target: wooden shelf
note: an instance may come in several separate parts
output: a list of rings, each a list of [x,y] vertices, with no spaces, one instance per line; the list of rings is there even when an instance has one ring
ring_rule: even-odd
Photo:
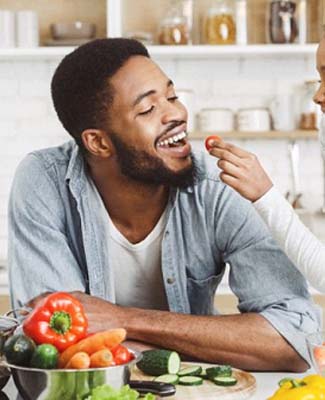
[[[229,58],[245,58],[260,57],[260,56],[273,58],[282,57],[287,57],[287,58],[300,56],[304,57],[315,56],[317,44],[295,45],[266,45],[256,45],[238,46],[234,45],[220,46],[203,45],[175,46],[148,46],[148,50],[152,57],[156,59],[166,59],[170,60],[185,59],[193,59],[197,60],[204,59]],[[35,48],[18,48],[0,49],[0,61],[5,60],[46,60],[59,59],[63,57],[74,50],[73,46],[64,47],[54,46],[56,47],[44,46]]]
[[[278,57],[315,56],[317,48],[317,44],[307,44],[303,45],[293,44],[278,45],[268,44],[261,44],[259,45],[199,45],[177,46],[148,46],[149,53],[154,58],[160,59],[164,58],[173,59],[192,59],[235,58],[251,58],[263,56],[264,57]]]
[[[297,130],[295,131],[277,131],[255,132],[241,132],[237,131],[220,133],[212,132],[193,132],[189,134],[189,138],[193,140],[201,140],[205,139],[209,135],[217,134],[222,137],[226,139],[240,139],[238,140],[252,139],[261,140],[259,139],[286,140],[314,140],[318,138],[318,131],[314,130]]]

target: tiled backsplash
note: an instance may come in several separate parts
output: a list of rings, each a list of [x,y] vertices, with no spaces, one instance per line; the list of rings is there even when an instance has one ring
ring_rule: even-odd
[[[25,154],[32,150],[58,144],[69,138],[57,120],[50,100],[50,83],[51,77],[58,62],[37,60],[33,61],[18,61],[0,61],[0,155],[1,159],[0,178],[0,259],[6,257],[7,233],[6,211],[10,187],[16,166]],[[229,107],[236,111],[239,107],[260,106],[267,106],[275,94],[288,93],[295,93],[307,78],[316,78],[314,57],[295,56],[295,58],[263,59],[253,59],[191,60],[164,61],[160,63],[162,68],[171,78],[178,89],[192,89],[195,94],[195,111],[211,106]],[[288,142],[280,140],[248,140],[235,142],[257,154],[279,188],[284,193],[291,188],[291,177],[288,153]],[[310,141],[301,141],[301,158],[300,169],[303,195],[302,200],[305,207],[312,212],[321,208],[323,191],[321,158],[317,141]],[[325,239],[325,232],[321,231],[322,217],[313,219],[313,229],[320,238]],[[202,148],[202,142],[196,141],[193,147]]]

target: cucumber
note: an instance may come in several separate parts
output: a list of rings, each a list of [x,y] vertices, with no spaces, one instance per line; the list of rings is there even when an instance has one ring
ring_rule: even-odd
[[[208,379],[212,380],[213,379],[216,377],[228,377],[232,376],[232,370],[231,366],[227,365],[222,365],[218,366],[212,367],[206,369],[206,373],[208,377]]]
[[[147,350],[142,353],[142,359],[137,363],[137,367],[144,373],[149,375],[158,376],[166,374],[177,374],[180,369],[181,360],[177,352],[168,350],[159,349],[157,350]]]
[[[221,377],[216,377],[212,379],[212,383],[213,381],[216,385],[223,386],[232,386],[237,384],[237,380],[235,377],[229,376],[219,376]]]
[[[204,379],[208,379],[208,376],[205,369],[202,369],[201,374],[200,372],[199,376]]]
[[[8,363],[21,366],[30,366],[30,361],[33,355],[36,348],[35,342],[30,338],[22,334],[17,334],[12,336],[7,339],[4,345],[3,352],[6,357]]]
[[[185,376],[200,376],[200,375],[202,372],[202,367],[200,366],[191,366],[193,367],[189,367],[181,369],[178,373],[179,378],[180,377]]]
[[[163,374],[165,375],[161,375],[155,378],[154,377],[154,381],[166,383],[170,384],[174,384],[174,385],[178,383],[179,381],[179,376],[175,374]]]
[[[179,382],[177,382],[181,385],[188,386],[196,386],[201,385],[203,384],[203,380],[201,377],[193,376],[184,376],[179,378]]]

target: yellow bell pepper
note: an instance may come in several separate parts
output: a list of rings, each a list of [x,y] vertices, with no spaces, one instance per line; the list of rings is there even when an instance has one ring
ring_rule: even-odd
[[[279,382],[280,388],[276,391],[274,395],[267,400],[325,400],[325,379],[319,375],[311,375],[301,379],[292,379],[288,378]]]

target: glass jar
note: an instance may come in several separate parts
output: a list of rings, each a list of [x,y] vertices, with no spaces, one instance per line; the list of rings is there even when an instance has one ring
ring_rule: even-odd
[[[205,42],[208,44],[234,44],[236,40],[236,25],[234,15],[234,5],[233,1],[229,0],[214,0],[212,7],[208,9],[205,20],[204,28],[205,36]]]
[[[318,106],[313,102],[313,97],[318,87],[318,80],[313,80],[309,81],[305,81],[301,101],[299,128],[303,130],[316,130],[318,123]]]
[[[164,45],[186,45],[191,43],[192,15],[192,0],[179,0],[175,2],[175,0],[170,2],[167,13],[165,17],[161,22],[159,29],[158,36],[158,40],[159,44]]]
[[[281,44],[288,43],[292,43],[296,40],[298,33],[297,23],[295,14],[296,12],[297,5],[295,0],[269,0],[268,5],[268,38],[271,43]]]

